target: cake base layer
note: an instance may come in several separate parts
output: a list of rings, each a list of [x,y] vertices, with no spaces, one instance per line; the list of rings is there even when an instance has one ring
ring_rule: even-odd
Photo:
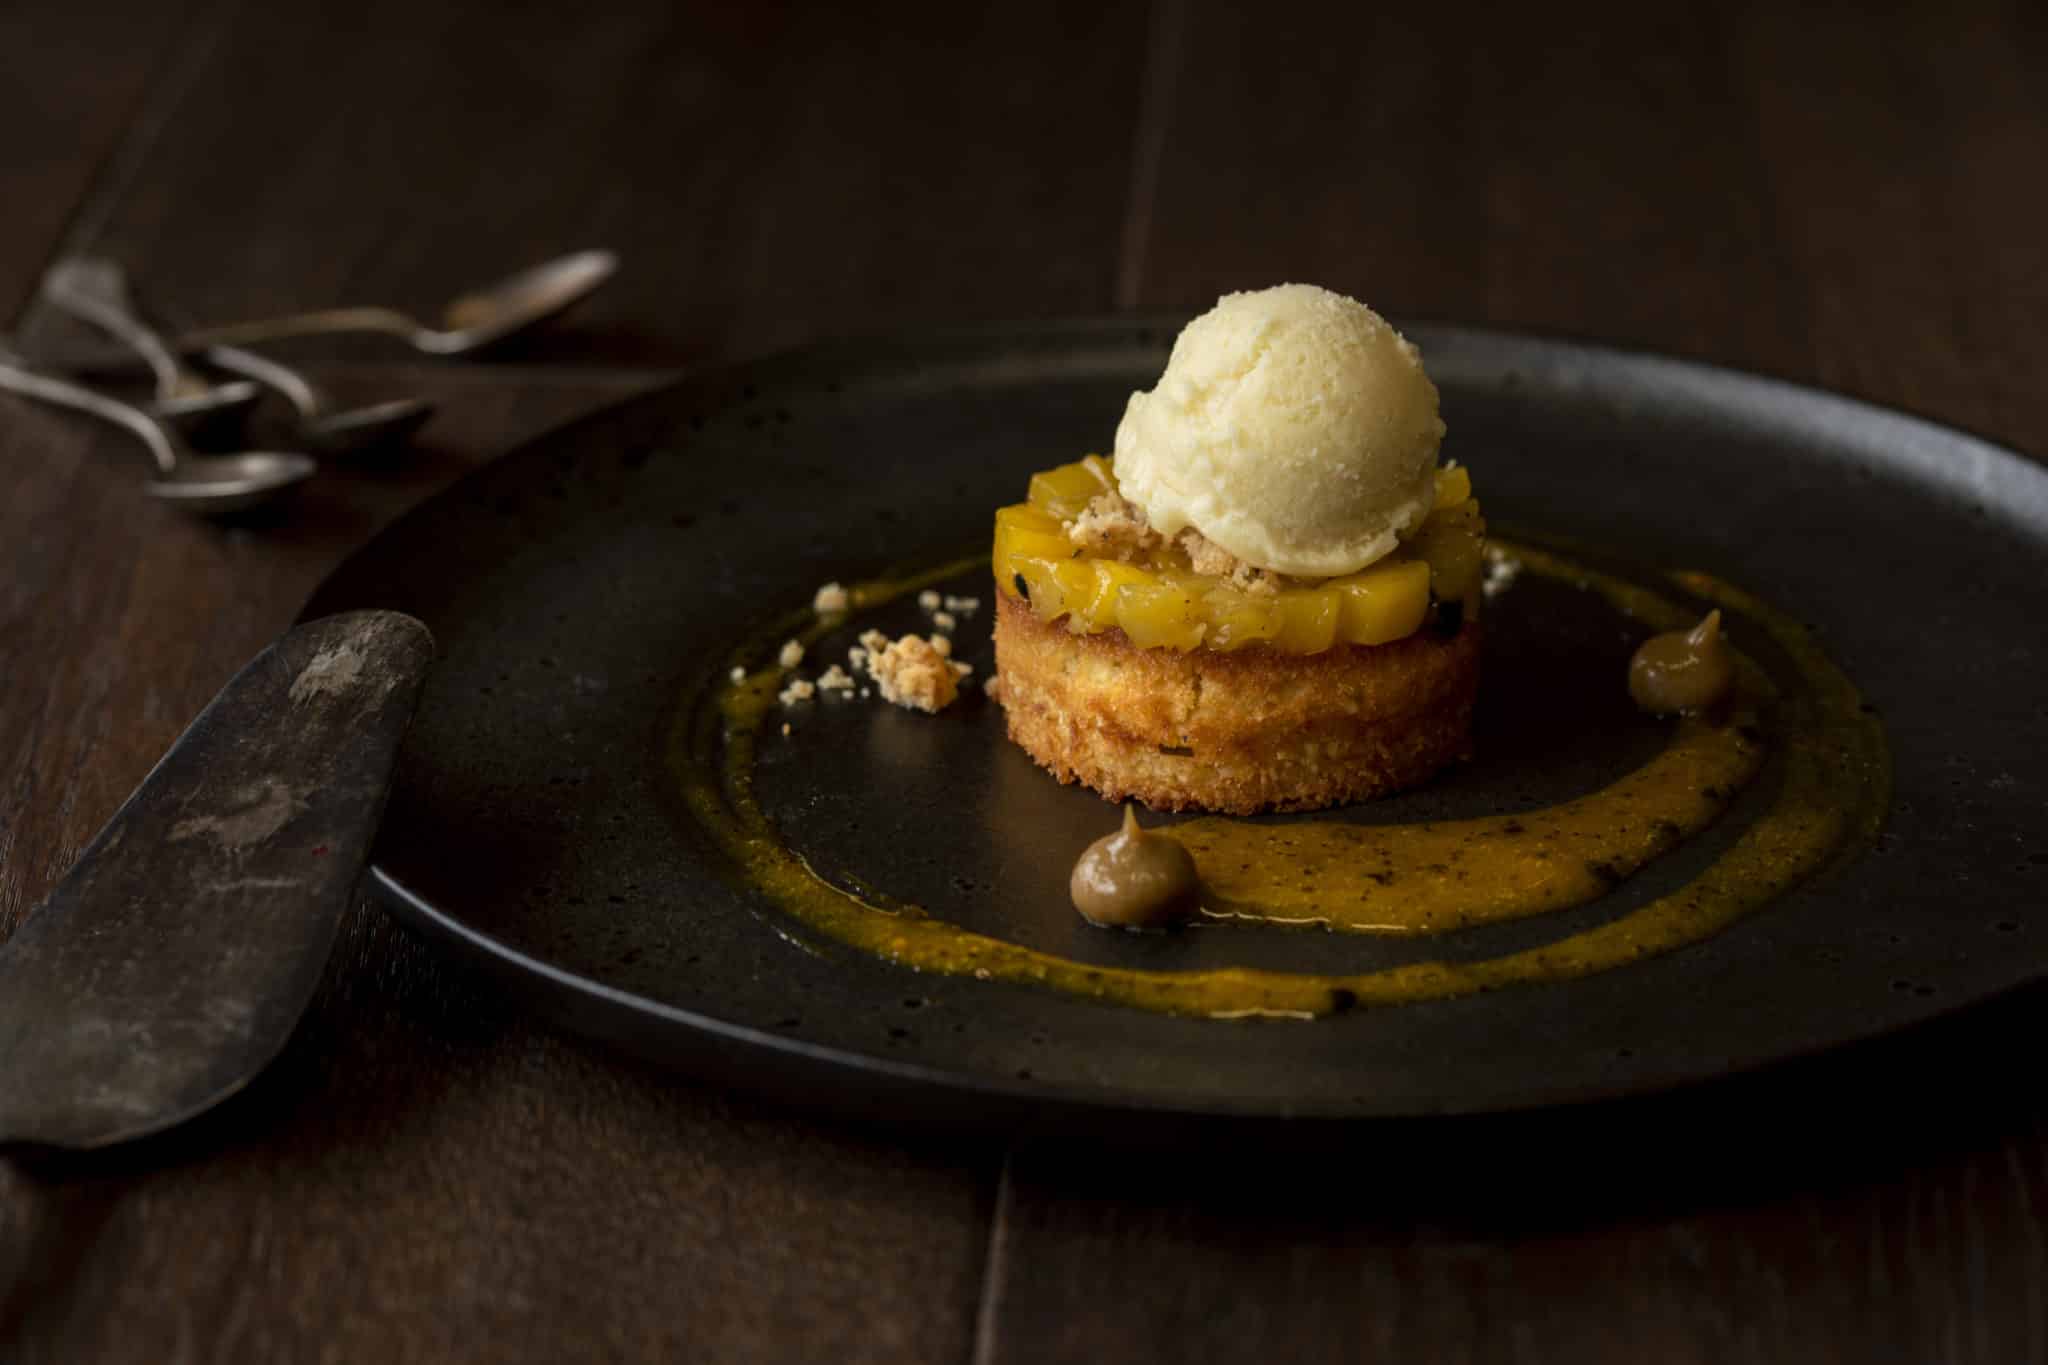
[[[1158,811],[1204,810],[1233,814],[1309,810],[1376,797],[1419,783],[1466,753],[1479,669],[1479,624],[1469,617],[1457,634],[1443,638],[1427,628],[1401,640],[1374,646],[1344,645],[1314,655],[1294,655],[1255,645],[1233,652],[1136,648],[1119,630],[1084,636],[1038,618],[1028,604],[998,590],[994,642],[1009,737],[1063,783],[1081,782],[1110,800],[1136,799]]]

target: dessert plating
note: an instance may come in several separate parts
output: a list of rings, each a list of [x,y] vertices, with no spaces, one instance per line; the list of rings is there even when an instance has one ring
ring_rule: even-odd
[[[1158,810],[1305,810],[1375,797],[1415,784],[1465,753],[1478,677],[1483,522],[1463,469],[1442,471],[1436,507],[1409,547],[1354,574],[1305,584],[1251,569],[1200,563],[1210,547],[1157,537],[1102,538],[1106,500],[1118,497],[1112,467],[1095,457],[1033,477],[1028,502],[999,510],[994,558],[999,589],[994,639],[1009,737],[1062,782],[1081,782],[1113,801],[1132,797]]]
[[[994,643],[1009,736],[1059,779],[1163,810],[1306,810],[1375,797],[1418,783],[1466,752],[1478,671],[1485,528],[1466,470],[1438,468],[1437,396],[1413,347],[1362,304],[1304,285],[1228,296],[1182,332],[1156,390],[1133,395],[1117,435],[1115,464],[1095,456],[1033,476],[1026,501],[997,511],[993,560],[999,593]]]

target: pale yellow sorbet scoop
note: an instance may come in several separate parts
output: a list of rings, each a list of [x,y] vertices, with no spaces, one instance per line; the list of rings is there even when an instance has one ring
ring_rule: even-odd
[[[1115,441],[1115,467],[1123,495],[1142,509],[1153,529],[1171,537],[1190,527],[1251,566],[1291,575],[1326,577],[1353,572],[1393,551],[1399,535],[1418,525],[1432,507],[1437,454],[1444,432],[1437,390],[1424,371],[1418,351],[1369,307],[1312,285],[1291,284],[1228,295],[1181,331],[1156,389],[1132,394]]]

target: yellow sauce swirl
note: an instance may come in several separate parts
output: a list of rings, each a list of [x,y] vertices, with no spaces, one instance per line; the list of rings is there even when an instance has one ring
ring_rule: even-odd
[[[1681,720],[1670,745],[1648,763],[1603,790],[1535,812],[1459,821],[1390,826],[1321,822],[1272,827],[1209,817],[1159,831],[1189,847],[1207,891],[1204,912],[1214,917],[1318,924],[1344,930],[1409,935],[1438,932],[1564,909],[1591,901],[1709,824],[1761,766],[1765,752],[1750,725],[1717,726]]]
[[[1273,826],[1204,818],[1165,830],[1186,844],[1212,893],[1206,912],[1222,918],[1315,923],[1362,932],[1427,934],[1582,905],[1710,823],[1763,763],[1765,734],[1783,750],[1783,779],[1772,805],[1689,884],[1619,917],[1534,948],[1476,961],[1425,961],[1366,973],[1322,974],[1243,968],[1161,972],[1081,963],[959,928],[917,907],[850,893],[817,874],[777,832],[753,795],[754,745],[777,692],[774,670],[744,675],[677,726],[673,750],[690,810],[755,885],[808,929],[919,971],[1024,983],[1138,1008],[1219,1018],[1319,1016],[1359,1005],[1385,1005],[1592,974],[1694,943],[1759,909],[1877,829],[1889,800],[1889,760],[1881,729],[1850,683],[1797,623],[1748,594],[1701,573],[1671,574],[1675,586],[1757,626],[1785,658],[1781,677],[1740,659],[1744,712],[1723,724],[1682,719],[1662,753],[1606,788],[1546,809],[1483,819],[1408,826],[1356,826],[1322,821]],[[1652,588],[1585,568],[1547,551],[1509,546],[1529,572],[1574,583],[1656,630],[1676,629],[1698,614]],[[959,573],[964,565],[950,565],[915,579],[860,585],[855,602],[869,606]]]

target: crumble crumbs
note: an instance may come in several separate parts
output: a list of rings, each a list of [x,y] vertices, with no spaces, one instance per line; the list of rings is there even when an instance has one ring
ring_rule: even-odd
[[[1069,541],[1097,556],[1126,559],[1163,544],[1163,538],[1149,526],[1141,510],[1118,492],[1112,490],[1097,494],[1067,528]]]
[[[979,610],[981,598],[970,596],[958,596],[948,595],[943,598],[942,605],[946,611],[969,616]]]
[[[936,611],[942,606],[942,596],[935,590],[928,589],[918,593],[918,606],[927,611]]]
[[[1522,570],[1522,564],[1520,560],[1497,546],[1487,545],[1484,549],[1484,575],[1482,583],[1483,596],[1490,600],[1512,585]]]
[[[729,675],[730,681],[737,684],[743,682],[746,677],[746,671],[744,667],[736,665],[731,670]]]
[[[847,611],[851,602],[851,596],[846,588],[835,581],[822,585],[816,592],[813,603],[814,611],[820,614],[835,614]]]
[[[1182,532],[1177,542],[1188,555],[1191,566],[1196,573],[1229,576],[1238,563],[1237,559],[1196,531],[1188,530]]]
[[[1165,538],[1151,528],[1140,509],[1113,489],[1097,495],[1066,529],[1069,540],[1090,554],[1129,562],[1167,545]],[[1279,592],[1282,577],[1248,564],[1206,538],[1198,530],[1182,530],[1172,543],[1187,555],[1194,573],[1224,577],[1241,590],[1265,595]]]
[[[820,694],[866,698],[878,690],[885,702],[934,714],[956,700],[962,685],[972,686],[973,665],[952,659],[953,641],[942,633],[923,636],[908,634],[894,640],[877,628],[861,632],[859,643],[849,648],[847,657],[853,671],[833,662],[814,681],[792,676],[777,697],[784,706],[812,700]],[[968,604],[964,609],[979,608],[979,598],[943,598],[935,593],[920,594],[921,606],[929,596],[935,627],[950,628],[958,623],[950,613],[939,606]],[[794,638],[783,645],[778,657],[784,669],[794,669],[805,657],[804,647]],[[734,681],[744,678],[744,670],[734,670]],[[875,684],[872,688],[861,681],[863,674]]]
[[[932,640],[909,633],[878,651],[871,651],[869,670],[884,700],[903,707],[935,713],[953,702],[958,694],[957,675]]]
[[[1278,592],[1281,580],[1279,576],[1246,563],[1193,529],[1181,532],[1176,542],[1188,556],[1191,568],[1197,573],[1224,577],[1240,590],[1261,595],[1270,595]]]

